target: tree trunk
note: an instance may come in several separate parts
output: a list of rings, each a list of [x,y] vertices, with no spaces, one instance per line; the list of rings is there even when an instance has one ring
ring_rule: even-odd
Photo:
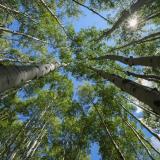
[[[36,151],[40,145],[44,136],[45,136],[45,133],[43,133],[40,138],[37,144],[33,149],[30,157],[32,158],[34,155]]]
[[[123,109],[131,116],[137,121],[138,121],[140,125],[144,127],[149,133],[155,137],[160,141],[160,136],[159,138],[158,134],[154,133],[151,129],[146,126],[146,124],[145,124],[139,119],[135,116],[121,104],[120,104]]]
[[[98,38],[98,42],[99,41],[105,37],[109,36],[112,32],[122,24],[129,16],[133,14],[137,11],[141,9],[145,4],[153,2],[153,0],[137,0],[136,3],[132,4],[129,9],[130,10],[124,10],[122,11],[120,16],[116,22],[114,24],[109,30],[107,29],[102,32],[102,35]]]
[[[160,32],[155,32],[157,33],[153,33],[140,39],[131,41],[130,43],[117,47],[110,50],[110,52],[112,52],[118,50],[123,49],[129,46],[136,44],[140,44],[146,42],[154,41],[155,40],[160,39]]]
[[[112,135],[107,126],[107,125],[104,120],[98,109],[94,104],[93,102],[93,105],[99,117],[102,124],[103,125],[106,132],[110,139],[116,150],[119,155],[119,159],[124,160],[125,160],[125,158],[121,150],[120,149],[120,148],[114,139]]]
[[[0,93],[12,88],[20,86],[24,83],[30,80],[32,80],[43,76],[47,74],[52,71],[53,71],[61,65],[56,62],[52,64],[49,64],[36,65],[24,66],[20,66],[12,65],[8,66],[0,65]]]
[[[160,12],[156,12],[158,13],[155,13],[147,17],[146,18],[147,22],[149,20],[160,16]]]
[[[37,145],[40,141],[41,139],[42,141],[41,136],[44,134],[42,133],[46,131],[44,131],[47,123],[45,121],[45,123],[42,128],[36,139],[32,141],[31,145],[29,147],[28,146],[29,150],[27,149],[27,152],[25,154],[23,159],[25,160],[29,158],[32,152]]]
[[[128,72],[124,72],[129,76],[132,76],[138,78],[147,79],[145,80],[157,82],[159,83],[160,81],[160,76],[152,75],[143,75],[145,74],[141,75],[143,74],[137,74],[132,72],[126,71]]]
[[[158,118],[160,118],[160,115],[159,115],[154,112],[149,108],[144,107],[139,104],[136,103],[132,100],[122,95],[121,94],[122,97],[128,101],[128,102],[141,109],[144,111],[146,111],[146,112],[155,116]]]
[[[160,115],[160,92],[158,90],[147,87],[139,84],[135,82],[128,79],[126,79],[114,74],[110,74],[105,72],[101,70],[96,69],[91,67],[87,67],[90,69],[94,71],[99,75],[111,82],[115,84],[117,87],[133,96],[134,97],[146,104],[150,106],[154,112]]]
[[[160,157],[160,152],[156,149],[154,147],[148,139],[147,139],[140,133],[128,122],[129,123],[131,127],[130,128],[132,127],[132,130],[134,130],[135,134],[136,132],[139,137],[140,138],[142,138],[140,139],[144,141],[157,153]],[[127,122],[123,119],[123,120],[125,123]],[[136,135],[136,137],[137,137],[137,136]]]
[[[69,36],[64,26],[60,21],[58,18],[53,12],[47,5],[44,0],[40,0],[40,1],[42,4],[51,15],[54,19],[55,20],[56,20],[60,27],[61,27],[68,38],[71,38],[70,35]]]
[[[128,126],[132,131],[142,145],[145,149],[149,156],[152,160],[155,160],[152,155],[145,143],[142,141],[139,135],[135,129],[134,129],[130,123],[124,120],[123,120],[126,126]]]
[[[130,57],[130,58],[122,56],[114,55],[104,55],[106,56],[102,56],[95,58],[90,59],[93,60],[113,60],[121,62],[130,66],[134,66],[139,65],[153,67],[160,67],[160,56],[152,56],[140,57],[136,58]]]

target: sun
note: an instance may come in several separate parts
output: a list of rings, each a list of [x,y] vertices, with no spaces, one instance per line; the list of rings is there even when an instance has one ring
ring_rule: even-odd
[[[133,17],[128,20],[128,24],[129,26],[128,27],[133,29],[137,28],[138,23],[138,19],[137,16],[135,16]]]

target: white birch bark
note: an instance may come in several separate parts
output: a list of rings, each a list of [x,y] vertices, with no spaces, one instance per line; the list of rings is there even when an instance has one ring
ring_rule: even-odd
[[[41,136],[36,146],[34,147],[30,156],[32,158],[34,155],[37,149],[41,143],[42,140],[46,133],[44,132]]]
[[[52,63],[54,64],[45,64],[39,65],[21,66],[16,66],[14,65],[10,66],[6,66],[0,65],[0,93],[12,88],[14,88],[20,86],[24,83],[30,80],[32,80],[43,76],[47,74],[52,71],[54,71],[57,67],[61,66],[57,63]]]
[[[24,159],[24,160],[28,159],[28,158],[31,154],[32,152],[39,142],[40,138],[42,141],[41,137],[43,134],[44,131],[45,133],[44,129],[45,131],[46,122],[43,126],[41,131],[36,139],[34,140],[29,148],[29,150],[28,150]]]
[[[99,57],[91,59],[93,60],[112,60],[121,62],[130,66],[134,66],[139,65],[143,66],[156,67],[160,67],[160,56],[153,56],[137,57],[138,58],[129,57],[129,58],[127,57],[115,55],[106,55]]]
[[[119,88],[123,91],[124,91],[136,98],[142,102],[148,105],[152,108],[153,112],[154,112],[160,115],[160,92],[158,90],[147,87],[139,84],[135,82],[128,79],[126,79],[114,74],[110,74],[105,72],[101,70],[96,69],[91,67],[87,67],[94,71],[99,75],[111,82],[113,83]]]

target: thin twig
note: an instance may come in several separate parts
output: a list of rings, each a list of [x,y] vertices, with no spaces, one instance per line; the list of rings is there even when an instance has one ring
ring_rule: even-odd
[[[26,13],[22,13],[14,9],[12,9],[8,7],[1,4],[0,3],[0,8],[2,8],[2,9],[10,11],[21,16],[23,16],[30,19],[31,20],[36,23],[38,22],[35,20],[30,16]]]
[[[40,1],[47,10],[57,22],[63,30],[67,37],[72,40],[72,39],[68,33],[67,32],[64,26],[60,21],[58,18],[53,12],[47,5],[44,0],[40,0]]]
[[[10,30],[7,28],[0,27],[0,31],[7,32],[12,34],[19,35],[26,37],[30,39],[32,39],[36,41],[38,41],[42,43],[48,44],[49,43],[43,40],[41,40],[37,38],[27,34],[23,33]]]
[[[89,10],[100,17],[106,21],[110,23],[110,21],[106,18],[93,9],[75,0],[71,0],[81,6],[83,6],[85,8]]]

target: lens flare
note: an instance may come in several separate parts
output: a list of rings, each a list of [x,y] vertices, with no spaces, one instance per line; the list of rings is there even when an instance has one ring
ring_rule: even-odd
[[[128,21],[129,28],[133,28],[133,29],[137,28],[138,23],[138,19],[137,16],[133,16],[135,17],[130,18]]]

